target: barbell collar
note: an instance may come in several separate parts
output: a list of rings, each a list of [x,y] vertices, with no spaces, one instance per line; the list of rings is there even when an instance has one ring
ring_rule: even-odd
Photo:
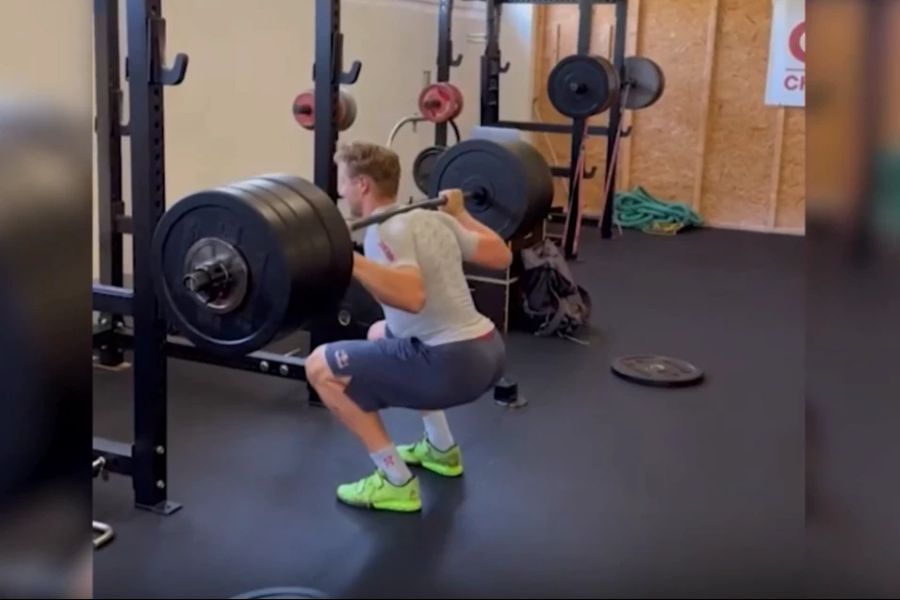
[[[224,286],[230,278],[228,267],[221,261],[217,260],[206,264],[201,265],[185,274],[183,281],[186,288],[191,292],[201,295],[208,291]]]

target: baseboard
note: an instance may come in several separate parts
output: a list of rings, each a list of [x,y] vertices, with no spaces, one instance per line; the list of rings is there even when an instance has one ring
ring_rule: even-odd
[[[714,229],[744,231],[760,233],[767,233],[783,235],[805,236],[805,227],[771,227],[759,225],[745,224],[719,223],[705,223],[701,229]],[[587,227],[596,228],[600,226],[601,215],[588,213],[582,215],[582,226]],[[561,224],[566,222],[566,214],[560,209],[554,208],[549,217],[549,222],[557,224]],[[614,224],[612,228],[617,228]]]
[[[782,235],[805,236],[805,227],[771,227],[759,225],[745,224],[715,223],[709,223],[705,225],[706,228],[715,229],[741,231],[760,233],[766,233]]]

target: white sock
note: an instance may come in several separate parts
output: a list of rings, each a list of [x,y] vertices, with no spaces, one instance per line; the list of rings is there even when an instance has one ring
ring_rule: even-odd
[[[454,439],[450,430],[444,411],[432,411],[424,414],[423,419],[427,438],[431,444],[438,450],[443,452],[449,450],[454,444]]]
[[[395,485],[403,485],[412,478],[412,474],[409,468],[399,455],[394,445],[391,445],[370,455],[377,468],[381,469],[386,475],[388,480]]]

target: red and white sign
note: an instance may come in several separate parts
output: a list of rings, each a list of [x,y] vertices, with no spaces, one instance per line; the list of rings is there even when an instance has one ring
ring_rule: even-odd
[[[773,13],[768,74],[766,94],[766,104],[785,106],[804,106],[806,77],[805,66],[806,33],[805,12],[805,0],[773,0]]]

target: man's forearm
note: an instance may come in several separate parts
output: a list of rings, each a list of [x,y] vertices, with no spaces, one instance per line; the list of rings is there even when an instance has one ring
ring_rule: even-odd
[[[409,312],[419,312],[424,305],[425,299],[424,285],[418,269],[414,267],[395,267],[381,265],[357,253],[354,257],[353,275],[373,296],[380,303]]]
[[[477,234],[479,241],[479,246],[476,254],[477,258],[476,262],[487,268],[498,269],[505,269],[510,263],[512,259],[512,254],[506,242],[496,232],[474,218],[467,212],[462,212],[456,216],[457,221],[465,228]]]

